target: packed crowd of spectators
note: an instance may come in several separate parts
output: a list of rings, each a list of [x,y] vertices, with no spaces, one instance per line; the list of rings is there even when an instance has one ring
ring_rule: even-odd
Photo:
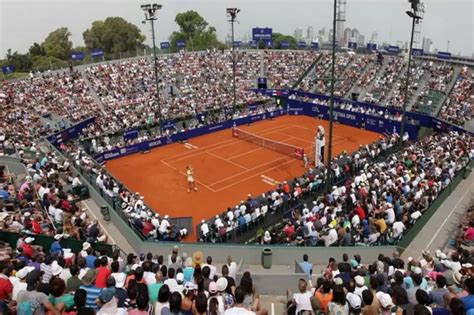
[[[315,168],[311,168],[304,174],[289,181],[285,181],[279,184],[275,189],[262,194],[262,196],[253,196],[249,194],[246,199],[241,201],[235,208],[229,208],[223,213],[208,221],[202,221],[200,227],[199,235],[202,242],[216,242],[225,237],[228,233],[245,231],[255,225],[264,220],[267,214],[282,210],[289,210],[289,205],[293,206],[307,198],[309,194],[318,192],[324,185],[326,178],[326,170],[324,166]],[[398,141],[398,135],[394,134],[389,136],[383,137],[378,141],[372,144],[362,147],[351,156],[343,152],[340,156],[336,156],[332,164],[331,168],[335,181],[339,181],[348,175],[352,170],[357,169],[381,156],[396,145]],[[265,244],[269,244],[273,241],[268,230],[260,241]]]
[[[344,98],[349,91],[354,87],[366,70],[368,71],[370,70],[365,68],[368,64],[373,65],[376,59],[376,55],[368,55],[356,54],[347,68],[342,75],[338,77],[341,81],[336,83],[335,90],[335,94],[336,96]],[[365,83],[367,84],[368,79],[365,79]]]
[[[396,83],[398,79],[405,64],[402,58],[396,57],[384,57],[389,60],[385,62],[385,68],[380,74],[376,76],[372,85],[369,89],[365,95],[363,100],[364,102],[375,103],[382,105],[384,104],[390,92]]]
[[[7,81],[3,81],[0,87],[0,105],[2,109],[0,113],[0,146],[18,150],[26,150],[34,147],[40,136],[48,134],[53,129],[39,118],[54,113],[73,123],[98,114],[98,109],[91,96],[87,85],[79,72],[63,72],[36,74],[31,74],[28,79]]]
[[[448,86],[452,81],[454,73],[454,68],[450,66],[436,65],[435,66],[431,61],[428,69],[430,76],[426,85],[422,90],[414,107],[414,110],[421,110],[422,112],[426,112],[430,114],[436,114],[440,108],[442,99],[448,92]]]
[[[454,245],[458,248],[467,247],[472,247],[474,244],[474,205],[471,205],[468,209],[466,213],[462,218],[456,235],[453,240],[455,241]]]
[[[368,106],[361,104],[356,104],[350,101],[334,100],[334,109],[340,109],[363,114],[399,121],[401,120],[401,116],[398,112],[394,114],[390,112],[382,107],[378,107]],[[289,99],[300,100],[298,101],[307,102],[324,106],[329,106],[330,100],[319,97],[312,97],[300,96],[295,93],[289,96]]]
[[[293,293],[290,289],[287,293],[287,314],[326,314],[330,315],[347,314],[360,314],[367,315],[390,314],[400,315],[405,314],[428,315],[436,314],[443,315],[465,315],[474,313],[474,252],[467,250],[461,250],[446,252],[438,250],[434,253],[424,249],[419,258],[410,257],[406,260],[401,259],[398,252],[394,252],[392,257],[380,254],[377,260],[369,264],[363,264],[361,256],[357,254],[352,258],[345,253],[340,261],[330,258],[326,267],[321,270],[317,270],[308,259],[307,255],[303,255],[303,261],[299,263],[307,277],[298,280],[298,291]],[[313,286],[312,278],[317,278]]]
[[[161,99],[160,104],[164,119],[193,115],[215,109],[230,108],[233,102],[232,85],[232,56],[230,51],[209,50],[205,52],[182,53],[159,56],[158,63]],[[156,88],[154,80],[153,59],[140,59],[90,66],[85,71],[98,95],[110,113],[106,124],[102,126],[103,131],[111,131],[158,122],[158,105],[155,101]],[[236,97],[239,103],[247,103],[255,100],[255,94],[249,90],[255,87],[261,69],[274,88],[288,88],[299,78],[316,56],[314,52],[302,51],[271,51],[263,50],[256,52],[239,51],[236,55]]]
[[[433,63],[431,62],[418,61],[414,60],[412,64],[410,71],[410,80],[409,86],[408,97],[407,102],[410,102],[418,89],[419,89],[419,83],[422,79],[427,71],[430,71],[431,67],[433,67]],[[400,75],[390,98],[386,101],[385,106],[396,108],[402,108],[405,102],[406,80],[406,72]]]
[[[172,254],[165,256],[151,253],[141,254],[138,258],[133,252],[124,257],[116,249],[110,258],[103,252],[93,250],[90,243],[84,242],[82,250],[71,258],[67,258],[63,253],[32,245],[32,257],[27,257],[20,252],[11,249],[0,262],[0,313],[5,314],[29,315],[34,314],[109,314],[148,314],[152,315],[187,314],[235,315],[240,314],[268,314],[261,307],[260,296],[249,272],[245,272],[238,283],[236,278],[238,266],[229,255],[226,262],[219,271],[210,256],[205,257],[201,251],[194,252],[190,257],[185,253],[180,254],[177,247],[173,248]],[[28,242],[19,238],[17,248],[21,248]]]
[[[167,214],[161,216],[146,205],[144,197],[138,192],[133,193],[128,190],[118,181],[114,178],[101,166],[81,149],[71,143],[66,146],[61,147],[63,152],[74,165],[85,172],[86,176],[93,179],[93,184],[98,191],[115,207],[135,230],[139,232],[144,239],[167,241],[180,241],[186,238],[188,234],[187,229],[180,226],[175,226],[170,222],[171,220]]]
[[[62,161],[53,153],[30,159],[25,158],[21,161],[25,164],[27,174],[18,179],[11,173],[9,179],[2,183],[0,189],[0,206],[3,216],[0,225],[1,230],[10,232],[21,233],[25,239],[33,242],[35,235],[44,235],[54,237],[55,239],[70,238],[78,240],[87,240],[93,243],[106,241],[106,237],[102,232],[98,222],[87,215],[86,208],[82,203],[82,199],[88,197],[88,192],[77,176],[73,176],[70,170],[70,164],[66,161]]]
[[[346,180],[342,185],[332,187],[331,192],[318,198],[301,209],[296,209],[288,220],[271,231],[267,231],[259,242],[266,244],[283,243],[302,246],[321,246],[393,244],[419,219],[437,197],[449,184],[456,174],[474,158],[474,140],[470,135],[451,132],[450,134],[434,134],[412,144],[381,162],[365,164],[362,170],[355,176]]]
[[[474,83],[473,72],[468,67],[463,67],[453,89],[446,100],[440,112],[440,118],[444,119],[452,123],[462,126],[473,117],[474,105],[474,92],[473,94]]]

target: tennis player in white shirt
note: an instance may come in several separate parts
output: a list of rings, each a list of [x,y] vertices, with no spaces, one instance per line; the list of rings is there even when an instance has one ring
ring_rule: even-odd
[[[193,171],[192,167],[189,164],[186,168],[186,173],[188,184],[188,193],[192,191],[191,190],[197,191],[198,190],[196,186],[194,178]]]

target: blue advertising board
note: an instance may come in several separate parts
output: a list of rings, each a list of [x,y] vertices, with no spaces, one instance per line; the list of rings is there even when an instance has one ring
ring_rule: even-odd
[[[267,48],[273,48],[273,40],[269,39],[271,40],[266,40],[265,45]]]
[[[319,50],[319,42],[311,42],[311,49],[315,50]]]
[[[396,54],[400,53],[400,49],[399,46],[395,46],[389,45],[391,46],[388,46],[386,50],[391,53],[398,53]]]
[[[252,48],[257,48],[257,41],[253,40],[252,40],[250,41],[249,42],[249,46]]]
[[[281,48],[282,49],[289,49],[290,47],[290,42],[285,40],[286,41],[282,41],[280,42]]]
[[[177,48],[181,49],[185,48],[186,44],[184,40],[179,40],[176,42]]]
[[[357,48],[357,43],[355,42],[348,42],[348,48],[354,50],[358,49]]]
[[[90,54],[92,58],[96,58],[105,56],[104,55],[104,52],[100,49],[93,49],[95,50],[91,50]]]
[[[168,42],[161,42],[160,45],[160,49],[169,49],[170,47],[170,43]]]
[[[437,56],[438,59],[448,60],[451,59],[451,53],[447,52],[444,52],[438,51]]]
[[[124,148],[115,149],[95,155],[94,158],[98,163],[102,163],[108,160],[148,150],[168,144],[196,137],[221,130],[232,128],[234,125],[237,126],[253,122],[264,120],[271,117],[277,117],[285,113],[280,110],[271,112],[253,115],[232,120],[230,120],[220,123],[194,129],[179,133],[173,134],[169,136],[160,137],[155,139],[123,147]]]
[[[71,53],[71,60],[76,61],[82,61],[84,58],[84,53],[82,52],[75,52]]]
[[[138,138],[139,133],[138,129],[133,129],[124,132],[123,137],[126,140],[132,140]]]
[[[234,48],[240,48],[241,44],[241,41],[234,41]]]
[[[267,40],[271,40],[272,38],[272,28],[253,28],[252,31],[252,38],[254,41]]]
[[[377,44],[373,43],[367,43],[367,50],[369,51],[373,51],[377,50]]]
[[[306,42],[304,41],[298,41],[297,46],[299,48],[306,48],[307,46]]]
[[[83,129],[84,129],[89,125],[94,123],[96,119],[95,117],[91,117],[89,118],[84,120],[64,130],[62,130],[54,134],[47,137],[48,141],[52,144],[56,146],[60,145],[60,144],[65,142],[70,139],[74,139],[78,137],[81,133]]]
[[[15,69],[16,68],[12,65],[7,65],[9,66],[2,66],[2,73],[5,74],[13,73]]]
[[[412,48],[412,55],[415,56],[423,56],[424,52],[423,53],[423,49]]]

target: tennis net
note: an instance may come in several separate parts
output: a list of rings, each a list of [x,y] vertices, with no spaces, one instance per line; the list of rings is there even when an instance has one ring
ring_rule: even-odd
[[[233,137],[256,144],[257,145],[270,149],[274,151],[294,157],[298,159],[303,159],[304,152],[303,148],[284,143],[276,141],[261,137],[238,128],[233,127],[232,132]]]

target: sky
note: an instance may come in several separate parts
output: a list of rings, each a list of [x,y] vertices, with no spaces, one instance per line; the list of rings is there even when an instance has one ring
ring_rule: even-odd
[[[34,42],[41,43],[50,32],[60,27],[68,27],[72,34],[71,39],[75,47],[84,45],[82,34],[95,20],[103,20],[110,16],[119,16],[138,26],[147,38],[147,43],[151,45],[151,33],[149,24],[142,24],[144,15],[139,5],[150,2],[131,0],[103,0],[99,1],[81,0],[0,0],[0,58],[4,57],[8,48],[24,54]],[[251,31],[252,27],[270,27],[276,32],[292,35],[296,28],[302,27],[305,33],[308,26],[313,26],[316,31],[324,27],[331,28],[333,0],[162,0],[157,2],[163,5],[156,24],[157,42],[166,41],[171,33],[178,29],[174,19],[177,13],[194,10],[201,14],[210,25],[216,27],[219,40],[224,40],[230,29],[226,14],[226,7],[238,7],[241,11],[237,18],[239,22],[235,27],[236,40]],[[422,37],[432,38],[433,47],[441,51],[446,51],[449,39],[449,51],[455,54],[461,53],[466,56],[472,56],[474,52],[474,0],[429,0],[425,5],[425,14],[421,28],[420,46]],[[398,39],[406,43],[410,37],[411,21],[404,11],[411,9],[408,0],[347,0],[345,27],[356,28],[369,39],[375,30],[378,34],[379,42],[395,43]]]

